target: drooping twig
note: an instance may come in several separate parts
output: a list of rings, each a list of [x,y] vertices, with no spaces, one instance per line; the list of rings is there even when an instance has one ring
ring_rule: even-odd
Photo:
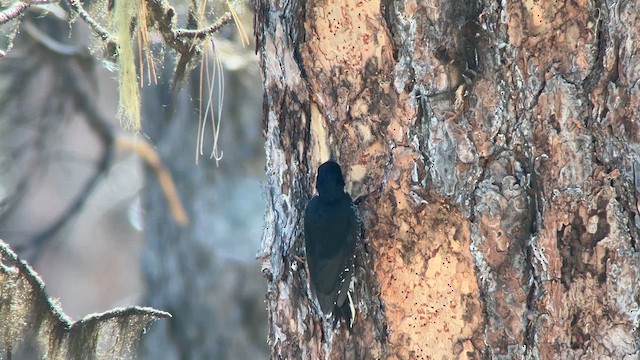
[[[101,177],[110,166],[113,155],[113,133],[108,124],[108,119],[97,109],[95,99],[91,96],[93,92],[79,66],[77,62],[80,58],[76,56],[75,61],[66,61],[58,64],[58,70],[71,91],[75,106],[85,114],[84,118],[91,129],[100,139],[103,145],[103,152],[96,166],[96,170],[60,217],[54,223],[31,240],[31,244],[34,248],[34,253],[31,260],[34,261],[40,254],[43,244],[50,239],[80,211],[97,185]],[[44,40],[46,35],[28,28],[27,32],[32,35],[35,40],[39,41],[47,48],[55,52],[56,46],[52,48],[48,46],[52,44],[53,39]]]
[[[109,124],[109,119],[105,117],[103,113],[98,109],[96,99],[89,95],[93,93],[91,86],[78,65],[74,62],[65,62],[61,68],[67,81],[72,88],[75,104],[85,115],[85,119],[90,127],[102,141],[104,146],[109,149],[112,147],[114,139],[113,131]]]
[[[72,56],[81,55],[84,48],[79,46],[75,46],[64,44],[54,39],[50,36],[42,31],[35,25],[30,21],[24,21],[23,26],[24,30],[33,38],[41,44],[51,51],[61,55]]]
[[[188,225],[189,219],[180,199],[179,195],[170,173],[163,165],[157,152],[154,150],[152,145],[145,140],[140,138],[130,139],[132,138],[117,137],[114,142],[118,148],[126,149],[134,152],[141,156],[154,173],[163,191],[173,217],[179,225],[184,226]]]
[[[36,262],[40,254],[44,243],[49,240],[59,231],[81,210],[98,183],[102,176],[110,166],[112,158],[112,148],[110,146],[104,150],[95,171],[89,180],[85,184],[68,207],[56,221],[46,229],[35,236],[31,241],[30,245],[34,247],[34,252],[30,259],[31,262]]]

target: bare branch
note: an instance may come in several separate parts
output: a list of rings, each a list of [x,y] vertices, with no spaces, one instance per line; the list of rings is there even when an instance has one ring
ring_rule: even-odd
[[[30,7],[30,4],[23,2],[18,1],[10,6],[6,9],[0,12],[0,24],[3,24],[21,15],[26,9]]]
[[[167,1],[161,0],[147,0],[147,4],[150,16],[149,21],[155,24],[162,36],[166,45],[172,48],[180,54],[176,67],[174,78],[174,85],[181,83],[191,68],[193,62],[201,52],[200,47],[194,45],[192,39],[201,39],[209,35],[218,30],[232,19],[231,15],[226,13],[214,24],[208,27],[201,29],[176,29],[176,13],[174,8],[168,5]]]
[[[201,29],[192,30],[188,29],[178,29],[174,31],[174,36],[177,38],[184,37],[191,38],[202,39],[218,31],[225,25],[233,19],[231,13],[226,12],[217,22],[208,27]]]
[[[105,29],[86,12],[83,7],[79,0],[67,0],[67,2],[72,10],[73,10],[94,30],[102,40],[112,42],[114,41],[112,37],[106,29]]]
[[[182,54],[186,54],[192,50],[192,43],[182,38],[191,39],[196,38],[201,39],[217,31],[232,20],[232,15],[228,12],[222,15],[220,19],[211,26],[201,29],[176,29],[175,9],[162,0],[148,0],[147,3],[151,13],[151,19],[155,22],[167,45]]]

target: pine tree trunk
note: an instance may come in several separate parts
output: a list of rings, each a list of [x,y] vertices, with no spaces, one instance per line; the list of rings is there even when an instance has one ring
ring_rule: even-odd
[[[639,354],[640,257],[638,253],[640,172],[640,54],[635,48],[640,39],[640,2],[566,1],[506,2],[440,1],[262,1],[256,7],[256,29],[265,91],[264,112],[267,158],[267,226],[263,239],[263,273],[268,280],[269,341],[273,358],[355,358],[359,359],[468,358],[636,358]],[[313,192],[317,167],[332,154],[342,166],[350,193],[357,201],[366,236],[358,250],[355,295],[357,318],[353,331],[324,324],[310,291],[302,234],[302,214]]]

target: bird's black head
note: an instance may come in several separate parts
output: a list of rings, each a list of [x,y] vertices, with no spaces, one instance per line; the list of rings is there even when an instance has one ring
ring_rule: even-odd
[[[321,198],[331,199],[335,199],[340,195],[344,193],[344,188],[345,184],[340,166],[336,162],[329,160],[321,165],[318,169],[316,188]]]

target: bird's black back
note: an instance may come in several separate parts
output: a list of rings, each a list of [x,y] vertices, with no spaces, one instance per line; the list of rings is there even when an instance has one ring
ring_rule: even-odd
[[[335,192],[328,194],[322,193],[311,200],[308,204],[305,211],[304,232],[308,263],[313,287],[323,312],[327,314],[331,313],[336,305],[339,307],[343,305],[347,295],[350,280],[353,273],[353,261],[359,229],[356,217],[350,196],[340,186],[339,193]],[[340,180],[342,176],[340,172]]]

